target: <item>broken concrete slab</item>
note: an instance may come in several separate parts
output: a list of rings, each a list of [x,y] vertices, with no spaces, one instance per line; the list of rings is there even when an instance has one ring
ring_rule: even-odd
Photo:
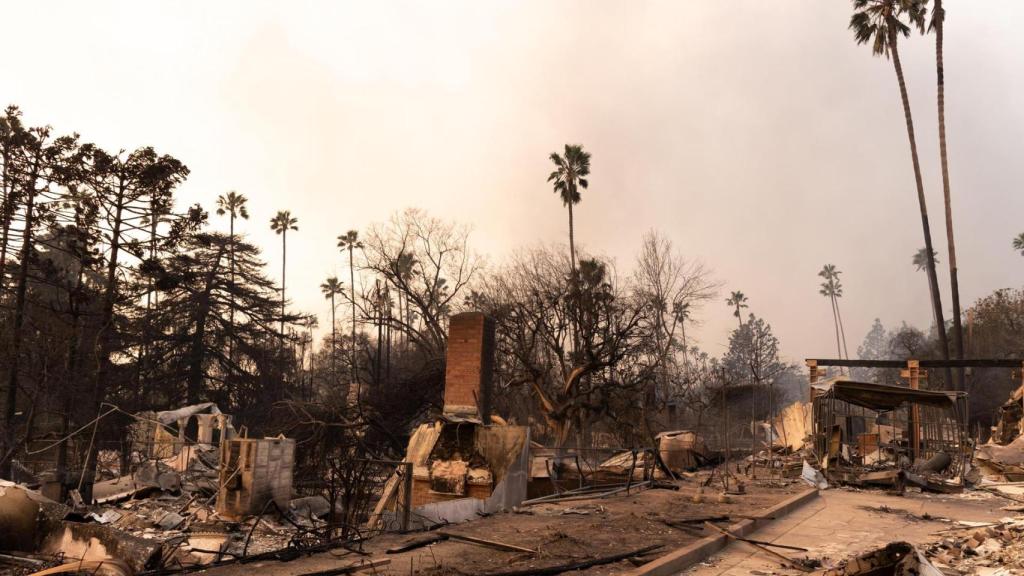
[[[65,558],[88,561],[101,561],[120,560],[130,567],[133,572],[139,572],[157,567],[162,553],[162,543],[157,540],[150,540],[136,537],[111,527],[94,523],[85,523],[63,522],[61,528],[50,533],[43,542],[38,551],[45,554],[63,554]]]
[[[34,552],[49,532],[59,525],[69,508],[46,498],[37,492],[0,479],[0,541],[3,545],[3,549],[9,551]]]

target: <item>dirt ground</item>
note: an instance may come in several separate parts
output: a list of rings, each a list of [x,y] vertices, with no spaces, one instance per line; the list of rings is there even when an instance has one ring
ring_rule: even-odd
[[[747,483],[746,494],[730,496],[732,502],[718,503],[719,489],[707,488],[700,504],[693,503],[699,479],[679,482],[680,490],[650,489],[627,495],[530,506],[523,512],[508,512],[445,528],[448,532],[472,536],[537,550],[537,555],[503,551],[464,542],[448,540],[403,553],[385,554],[385,550],[424,537],[424,533],[380,536],[365,542],[364,550],[376,558],[391,559],[389,565],[365,572],[385,575],[444,574],[478,575],[508,570],[518,570],[563,564],[631,551],[657,544],[664,546],[644,558],[645,562],[703,536],[699,533],[669,526],[664,522],[704,516],[753,515],[807,488],[803,483],[793,482],[778,487]],[[355,560],[357,555],[335,550],[285,563],[265,562],[221,567],[207,572],[225,576],[259,573],[295,575],[337,568]],[[616,573],[634,566],[630,561],[624,560],[573,574],[603,575]]]

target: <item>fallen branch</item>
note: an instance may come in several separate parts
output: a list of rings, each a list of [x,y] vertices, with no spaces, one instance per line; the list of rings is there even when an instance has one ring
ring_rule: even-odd
[[[446,532],[439,532],[440,535],[450,539],[459,540],[483,546],[494,548],[501,550],[531,554],[537,554],[536,550],[484,539],[475,537]]]
[[[367,569],[380,567],[391,563],[391,559],[381,558],[349,565],[337,568],[320,571],[303,573],[298,576],[337,576],[356,572]]]
[[[571,571],[583,570],[592,567],[612,563],[647,554],[663,547],[663,545],[652,545],[634,551],[567,564],[554,566],[530,568],[521,570],[485,573],[484,576],[549,576]]]
[[[766,547],[749,539],[744,538],[736,535],[711,523],[705,523],[705,525],[732,539],[746,543],[770,555],[777,561],[781,563],[785,566],[790,566],[804,572],[812,572],[812,570],[804,565]]]

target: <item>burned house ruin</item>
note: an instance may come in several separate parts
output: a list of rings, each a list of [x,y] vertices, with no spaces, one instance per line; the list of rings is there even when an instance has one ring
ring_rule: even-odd
[[[411,469],[411,477],[405,479],[401,470],[390,479],[374,512],[374,521],[382,522],[398,513],[399,503],[404,502],[412,509],[415,526],[441,522],[459,522],[474,518],[478,514],[513,508],[526,498],[530,439],[528,427],[506,425],[500,419],[491,416],[489,407],[494,356],[494,323],[482,313],[469,312],[451,316],[447,356],[443,414],[437,421],[420,425],[413,433],[409,441],[405,459]]]

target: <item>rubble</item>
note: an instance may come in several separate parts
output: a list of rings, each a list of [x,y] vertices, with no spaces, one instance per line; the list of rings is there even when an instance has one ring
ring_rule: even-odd
[[[1000,408],[997,423],[992,429],[989,441],[979,446],[975,453],[974,463],[984,481],[1000,483],[1024,481],[1024,420],[1021,403],[1024,402],[1024,385],[1015,390]]]
[[[878,485],[902,489],[908,484],[939,492],[961,491],[970,465],[972,445],[966,433],[966,393],[933,391],[844,380],[833,380],[813,384],[812,430],[814,462],[829,482],[859,486]]]
[[[945,576],[917,548],[906,542],[894,542],[882,548],[844,561],[837,567],[824,571],[822,576]]]
[[[998,569],[1018,571],[1024,569],[1024,517],[1007,518],[996,524],[977,528],[955,536],[948,536],[930,545],[927,549],[927,553],[937,567],[952,569],[961,574],[973,574],[985,572],[991,569]]]

